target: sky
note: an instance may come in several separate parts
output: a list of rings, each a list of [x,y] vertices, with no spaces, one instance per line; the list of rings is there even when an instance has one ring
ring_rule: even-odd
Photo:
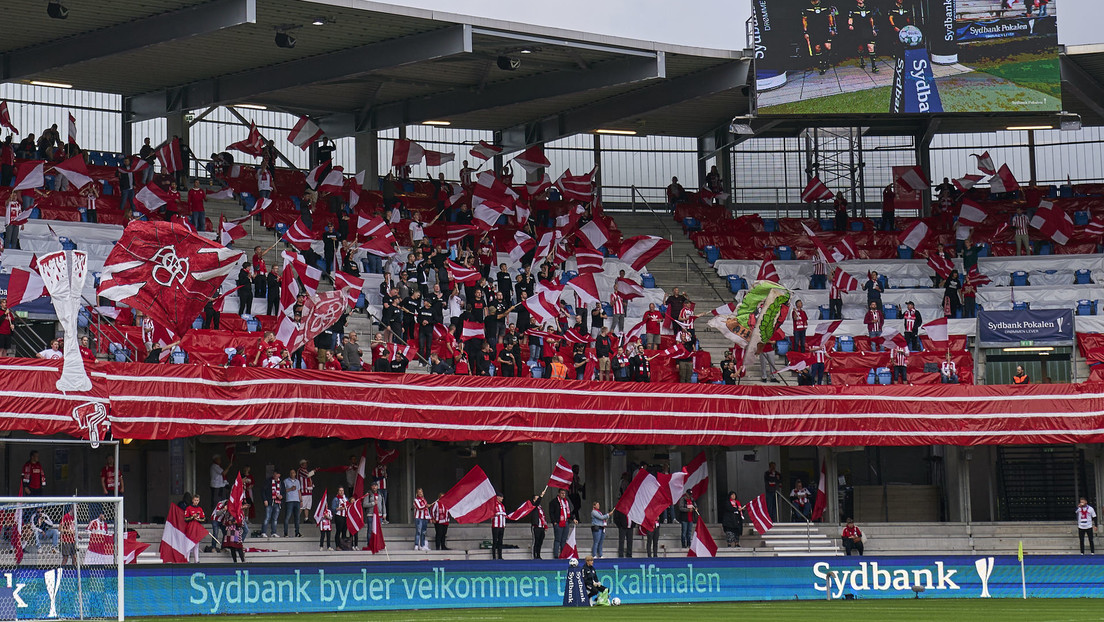
[[[535,2],[531,0],[509,3],[502,0],[465,0],[459,3],[454,0],[382,0],[401,5],[611,35],[675,44],[724,49],[743,49],[745,45],[745,23],[751,12],[751,0],[558,0],[554,3]],[[1099,26],[1104,15],[1104,3],[1099,0],[1053,0],[1059,19],[1059,39],[1062,44],[1074,45],[1104,42]],[[838,4],[846,4],[849,0],[834,0]]]

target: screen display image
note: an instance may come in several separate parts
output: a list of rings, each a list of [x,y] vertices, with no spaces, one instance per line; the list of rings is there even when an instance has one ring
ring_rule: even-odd
[[[1058,112],[1062,109],[1056,16],[1061,0],[753,0],[754,40],[758,112],[762,115],[804,115]]]

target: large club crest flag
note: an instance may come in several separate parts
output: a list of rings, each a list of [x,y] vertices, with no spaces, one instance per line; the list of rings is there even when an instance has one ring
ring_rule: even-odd
[[[37,267],[60,322],[65,336],[63,370],[55,385],[59,391],[88,391],[92,389],[92,383],[86,371],[82,357],[79,351],[77,317],[82,305],[82,293],[87,275],[87,254],[82,251],[57,251],[38,257]]]
[[[216,298],[225,279],[239,270],[244,256],[242,252],[228,249],[177,224],[166,222],[131,221],[105,262],[98,291],[99,296],[123,303],[146,314],[155,324],[179,336],[187,332],[207,301]]]

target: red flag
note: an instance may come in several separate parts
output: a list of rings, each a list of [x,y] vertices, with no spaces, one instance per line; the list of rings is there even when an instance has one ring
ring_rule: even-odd
[[[530,197],[537,197],[552,187],[552,183],[549,175],[546,171],[539,180],[532,182],[527,182],[525,188],[526,194]]]
[[[151,214],[170,200],[174,200],[172,196],[162,190],[154,184],[150,183],[140,188],[135,195],[134,202],[136,209],[140,212],[146,215]]]
[[[558,556],[559,559],[577,559],[579,556],[576,539],[576,530],[574,525],[571,526],[571,531],[565,541],[562,549]]]
[[[542,294],[531,297],[524,301],[523,305],[541,325],[548,324],[556,322],[558,315],[558,309],[556,303],[548,298],[543,292]],[[559,291],[554,294],[558,297]]]
[[[457,283],[461,283],[467,285],[472,285],[478,283],[481,277],[480,271],[474,269],[465,267],[450,260],[446,261],[446,267],[450,280]]]
[[[808,203],[833,199],[834,195],[830,189],[820,180],[818,176],[813,176],[809,181],[801,194],[801,201]]]
[[[306,177],[306,182],[309,188],[316,190],[323,181],[325,175],[332,166],[332,160],[328,160],[319,164],[308,173]]]
[[[515,157],[513,161],[520,165],[526,172],[531,174],[535,173],[538,169],[550,166],[550,163],[544,154],[543,147],[537,145],[527,149],[519,155]]]
[[[74,189],[81,189],[92,181],[91,175],[85,163],[82,155],[77,155],[55,165],[54,169],[65,177],[72,185]]]
[[[601,273],[603,270],[604,257],[601,252],[594,250],[582,248],[578,248],[575,252],[575,256],[577,265],[577,270],[580,275]]]
[[[37,272],[17,267],[11,269],[6,295],[9,306],[14,307],[34,301],[49,295],[42,278]]]
[[[394,462],[399,456],[399,450],[392,448],[386,448],[382,446],[379,440],[375,440],[376,462],[378,466],[386,466]]]
[[[508,210],[507,206],[488,200],[473,201],[472,221],[473,225],[483,231],[489,231],[497,226],[499,218]]]
[[[939,254],[932,254],[927,259],[928,266],[932,268],[939,277],[944,279],[948,278],[953,270],[955,269],[953,261]]]
[[[608,229],[601,219],[595,218],[579,228],[577,235],[579,239],[583,241],[592,249],[598,250],[608,242],[610,234]]]
[[[1084,231],[1088,236],[1097,237],[1104,236],[1104,217],[1099,216],[1095,216],[1089,224],[1085,227]]]
[[[484,161],[488,160],[497,155],[503,152],[503,148],[486,142],[487,141],[480,140],[478,145],[472,147],[469,152],[471,156]]]
[[[441,152],[429,150],[424,150],[426,166],[442,166],[447,163],[451,162],[455,160],[455,154],[450,152]]]
[[[976,287],[980,287],[992,283],[991,279],[980,272],[975,264],[968,272],[966,276],[966,282]]]
[[[756,497],[752,502],[747,505],[748,514],[756,531],[760,534],[764,534],[773,527],[773,521],[768,510],[765,493]]]
[[[468,341],[472,339],[481,339],[485,338],[485,328],[482,323],[465,320],[463,322],[461,337],[460,341]]]
[[[726,316],[735,313],[738,306],[737,303],[733,302],[719,307],[711,311],[711,314],[715,316]]]
[[[334,276],[335,280],[335,288],[344,292],[347,301],[349,306],[355,306],[364,288],[365,283],[365,279],[340,271],[336,271]]]
[[[288,137],[288,141],[302,150],[307,150],[309,146],[324,136],[323,130],[306,116],[300,116],[297,122],[290,132]]]
[[[571,201],[590,202],[594,197],[594,191],[593,180],[596,169],[592,169],[588,174],[573,176],[569,168],[556,180],[553,185],[560,190],[564,199]]]
[[[828,498],[827,493],[827,477],[826,460],[822,458],[822,466],[815,503],[811,517],[813,521],[820,521],[826,511]]]
[[[235,240],[248,236],[248,232],[238,223],[234,221],[225,221],[224,216],[220,216],[219,227],[220,236],[219,240],[222,245],[227,246]]]
[[[699,519],[687,555],[689,557],[715,557],[718,549],[717,545],[712,537],[704,520]]]
[[[779,283],[780,279],[772,260],[770,258],[766,258],[761,263],[756,280],[760,282],[764,280]]]
[[[931,240],[932,233],[928,225],[923,221],[918,220],[899,235],[899,243],[915,250],[920,250]]]
[[[590,341],[589,337],[580,333],[575,326],[564,331],[563,338],[565,342],[573,344],[585,344]]]
[[[654,527],[659,514],[673,503],[668,483],[670,476],[665,476],[662,481],[645,469],[640,468],[614,508],[627,516],[630,521],[639,525],[643,531],[651,531]]]
[[[918,166],[912,166],[902,171],[895,181],[902,188],[907,191],[918,192],[922,191],[928,188],[930,184],[923,171],[922,167]]]
[[[123,542],[124,558],[124,563],[129,564],[136,563],[139,555],[149,548],[150,544],[140,542],[136,539],[137,535],[135,532],[130,532]]]
[[[506,515],[508,520],[516,521],[520,520],[532,512],[536,507],[531,500],[527,500],[514,511]]]
[[[513,237],[505,243],[506,248],[511,260],[516,263],[521,261],[525,254],[535,249],[536,243],[533,238],[521,231],[516,231]]]
[[[18,163],[16,170],[16,176],[12,190],[13,193],[22,190],[27,190],[37,188],[41,188],[44,184],[44,162],[40,160],[32,160]]]
[[[313,514],[314,520],[316,525],[320,524],[325,517],[326,510],[329,510],[329,505],[327,497],[327,490],[323,490],[321,497],[317,503],[317,506]]]
[[[455,485],[441,498],[440,502],[449,508],[449,514],[460,523],[478,523],[492,518],[496,504],[496,491],[487,476],[479,466],[475,466]]]
[[[959,191],[964,192],[971,189],[980,181],[985,177],[981,175],[967,174],[962,177],[952,180],[952,183]]]
[[[849,234],[844,234],[837,245],[833,248],[830,255],[832,263],[855,259],[859,257],[855,246],[853,240]]]
[[[235,142],[228,146],[226,150],[237,150],[254,157],[261,157],[263,149],[265,145],[265,140],[261,134],[255,123],[251,123],[249,132],[247,138],[241,141]]]
[[[174,137],[159,148],[155,154],[162,167],[163,172],[168,173],[174,173],[183,170],[183,161],[179,138]]]
[[[72,145],[77,144],[76,135],[77,137],[77,130],[76,119],[74,115],[70,112],[68,115],[68,143]]]
[[[424,155],[424,149],[420,144],[408,139],[398,139],[394,141],[391,166],[396,167],[412,166],[421,162]]]
[[[832,284],[839,292],[847,292],[859,290],[859,284],[856,278],[839,268],[837,268],[833,273]]]
[[[560,455],[549,479],[547,486],[552,488],[565,489],[569,489],[573,479],[573,472],[569,463]]]
[[[282,239],[288,244],[301,251],[305,251],[311,248],[312,243],[315,239],[313,233],[300,216],[285,233]]]
[[[567,283],[567,286],[574,290],[584,304],[594,304],[600,302],[598,287],[593,273],[580,274]]]
[[[991,192],[998,193],[1014,192],[1020,189],[1018,182],[1013,174],[1007,164],[1003,164],[993,176],[989,180]]]
[[[207,537],[208,533],[199,521],[184,521],[184,511],[173,502],[169,507],[168,517],[166,521],[160,546],[160,556],[163,563],[186,563],[189,553],[201,542]]]
[[[929,338],[937,345],[945,348],[949,340],[947,317],[941,317],[925,324],[923,327]]]
[[[10,116],[9,107],[7,101],[0,101],[0,127],[8,128],[10,130],[15,134],[19,134],[18,129],[13,124]]]
[[[703,450],[687,465],[682,469],[686,474],[685,489],[690,492],[692,498],[696,499],[706,492],[708,485],[708,466],[705,452]]]
[[[490,171],[484,171],[478,175],[472,188],[473,202],[472,200],[473,209],[483,202],[489,202],[509,209],[513,208],[518,198],[517,193],[499,179]]]
[[[373,508],[373,515],[369,532],[368,543],[369,550],[375,554],[385,549],[385,543],[382,528],[382,517],[380,514],[380,507],[377,503]]]
[[[1037,209],[1030,223],[1031,227],[1038,229],[1040,233],[1061,245],[1065,245],[1074,232],[1074,226],[1071,218],[1065,211],[1051,202],[1043,201]]]
[[[629,264],[633,270],[640,271],[645,265],[672,245],[672,242],[661,237],[644,235],[632,237],[623,241],[618,254],[621,260]]]
[[[349,500],[347,521],[350,534],[356,534],[365,524],[362,501],[365,495],[366,456],[367,452],[367,446],[365,446],[359,462],[353,488],[352,495]]]
[[[240,521],[244,521],[244,512],[243,507],[245,495],[244,487],[240,472],[239,472],[231,489],[227,507],[227,510],[231,516]]]
[[[982,172],[989,175],[996,175],[996,168],[993,160],[988,151],[985,151],[982,155],[974,154],[970,154],[970,157],[978,158],[977,167]]]

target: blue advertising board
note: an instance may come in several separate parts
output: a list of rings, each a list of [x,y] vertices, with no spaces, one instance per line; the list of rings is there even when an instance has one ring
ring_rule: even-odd
[[[978,340],[983,343],[1019,343],[1023,341],[1046,342],[1055,342],[1072,341],[1074,337],[1073,313],[1071,309],[1053,310],[983,311],[978,311]]]
[[[562,606],[568,567],[564,561],[511,560],[494,562],[342,563],[315,565],[189,565],[127,566],[126,573],[126,613],[130,616],[162,616],[320,612],[447,608]],[[625,603],[647,603],[824,599],[829,588],[832,598],[912,598],[914,585],[924,586],[924,598],[1021,598],[1020,565],[1015,556],[950,556],[750,558],[661,558],[599,560],[596,564],[600,580]],[[1078,556],[1026,556],[1027,596],[1059,598],[1104,597],[1104,559]]]
[[[894,71],[893,94],[890,112],[895,114],[910,113],[936,113],[943,112],[943,107],[933,72],[931,59],[927,50],[922,47],[913,47],[903,51],[896,60]]]
[[[1029,17],[1014,17],[985,20],[975,20],[956,23],[955,32],[956,39],[960,43],[1035,36],[1040,35],[1053,35],[1056,31],[1056,18],[1052,16],[1043,18]]]

